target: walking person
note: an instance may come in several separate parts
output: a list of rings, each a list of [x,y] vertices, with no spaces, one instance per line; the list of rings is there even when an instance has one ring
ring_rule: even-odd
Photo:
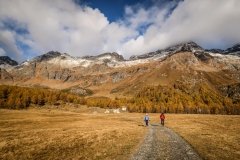
[[[147,113],[144,117],[145,124],[147,127],[150,119]]]
[[[161,125],[165,126],[164,125],[165,116],[164,113],[161,113],[160,117],[161,123]]]

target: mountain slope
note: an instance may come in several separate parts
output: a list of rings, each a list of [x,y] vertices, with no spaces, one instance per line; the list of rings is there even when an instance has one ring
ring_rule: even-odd
[[[60,83],[73,83],[74,85],[78,84],[82,87],[93,87],[96,85],[102,85],[112,83],[114,87],[116,83],[121,87],[124,80],[129,81],[136,81],[143,80],[145,76],[148,79],[159,70],[165,70],[161,75],[167,75],[173,72],[173,75],[183,74],[187,73],[189,75],[188,70],[212,72],[219,72],[226,70],[229,72],[234,72],[233,79],[237,79],[239,68],[239,57],[231,54],[221,54],[212,52],[208,50],[205,50],[193,42],[189,42],[166,48],[165,50],[159,50],[155,52],[133,57],[128,60],[124,60],[124,58],[116,53],[107,53],[96,56],[80,57],[79,58],[73,57],[65,53],[54,52],[52,51],[25,62],[15,67],[8,72],[13,78],[15,83],[24,83],[29,84],[40,81],[45,86],[44,81],[56,81]],[[157,77],[151,78],[155,80],[162,79],[159,75]],[[237,52],[236,45],[233,49],[228,49],[229,52],[231,50]],[[183,73],[182,72],[178,70],[183,70]]]
[[[18,63],[10,58],[11,57],[5,56],[0,56],[0,68],[7,69],[12,67],[18,65]]]
[[[3,64],[7,65],[6,64],[13,66],[19,65],[18,64],[18,63],[10,58],[11,57],[5,56],[0,56],[0,65],[5,65]]]
[[[73,57],[65,53],[54,52],[52,51],[16,66],[9,70],[1,69],[1,83],[9,83],[17,85],[30,86],[44,86],[59,89],[66,89],[75,90],[83,92],[88,91],[92,97],[100,96],[115,97],[132,97],[146,99],[147,103],[152,105],[160,103],[168,107],[174,104],[179,105],[198,106],[197,101],[201,106],[217,104],[221,106],[228,104],[237,105],[240,100],[239,86],[240,82],[240,56],[238,56],[239,47],[236,45],[224,51],[216,49],[214,50],[205,50],[194,42],[189,42],[169,47],[163,50],[132,57],[127,61],[120,55],[116,53],[105,53],[97,56]],[[166,100],[155,100],[152,95],[162,92],[172,98]],[[150,90],[149,94],[141,96],[142,91],[147,93]],[[140,102],[134,101],[136,104]],[[206,113],[210,112],[209,109]]]
[[[233,46],[234,47],[228,48],[227,51],[226,49],[224,53],[227,54],[236,55],[240,56],[240,44],[237,44]]]
[[[186,42],[188,43],[183,43],[168,47],[168,48],[162,50],[158,50],[154,52],[147,53],[142,55],[135,56],[131,56],[130,59],[131,60],[141,59],[152,58],[163,57],[165,56],[174,54],[180,52],[193,52],[193,53],[197,51],[203,51],[203,48],[199,46],[199,45],[194,42]]]

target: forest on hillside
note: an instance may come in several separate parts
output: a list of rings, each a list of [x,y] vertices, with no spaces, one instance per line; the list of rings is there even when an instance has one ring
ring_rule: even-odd
[[[67,103],[85,104],[85,100],[82,97],[64,92],[59,91],[40,88],[29,88],[25,87],[13,86],[1,85],[0,88],[0,108],[17,109],[23,109],[27,108],[31,105],[44,106],[45,104],[54,105],[60,105],[62,102]]]
[[[0,85],[0,108],[17,109],[23,109],[27,108],[32,105],[36,105],[40,107],[46,105],[60,105],[64,103],[72,103],[77,104],[86,105],[90,107],[113,108],[118,108],[123,106],[127,107],[129,112],[154,113],[164,112],[169,113],[188,113],[211,114],[240,114],[240,101],[232,101],[232,98],[225,97],[218,93],[212,90],[206,85],[199,86],[198,88],[191,92],[179,86],[175,86],[171,88],[167,87],[159,86],[147,86],[130,98],[119,98],[111,99],[107,97],[82,97],[78,95],[71,93],[55,90],[44,89],[36,88],[31,88],[14,86]]]
[[[149,86],[145,87],[138,93],[135,96],[130,104],[129,110],[133,111],[144,112],[156,112],[179,113],[190,113],[213,114],[240,114],[240,101],[233,101],[231,98],[222,96],[222,95],[208,87],[207,85],[203,85],[199,86],[193,90],[187,89],[186,90],[187,86],[179,86],[175,85],[172,88],[160,86]]]

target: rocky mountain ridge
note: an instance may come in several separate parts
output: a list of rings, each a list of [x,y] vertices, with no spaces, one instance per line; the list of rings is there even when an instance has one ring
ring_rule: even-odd
[[[14,66],[18,65],[18,61],[17,63],[16,61],[11,59],[10,57],[6,56],[0,56],[0,66],[3,65],[7,65]]]
[[[130,59],[130,60],[143,59],[155,57],[167,55],[171,55],[180,52],[191,52],[197,54],[198,54],[217,53],[225,55],[233,55],[240,56],[240,44],[236,44],[233,46],[225,50],[217,49],[204,49],[196,43],[194,42],[189,42],[185,43],[182,43],[165,48],[167,49],[157,50],[157,51],[144,54],[140,55],[131,56]]]
[[[193,52],[193,53],[197,51],[204,51],[204,49],[194,42],[186,42],[188,43],[183,43],[168,47],[166,49],[158,50],[154,52],[147,53],[142,55],[132,56],[131,55],[130,60],[143,59],[154,57],[168,55],[174,54],[180,52]]]
[[[0,56],[0,62],[1,68],[4,68],[3,64],[4,65],[8,65],[13,66],[22,65],[30,63],[45,62],[47,61],[54,62],[53,59],[58,59],[57,64],[61,61],[67,61],[72,62],[72,66],[74,67],[79,66],[88,67],[90,64],[109,63],[108,67],[109,66],[117,66],[122,67],[124,63],[116,63],[119,62],[125,62],[127,66],[132,65],[134,60],[136,64],[138,63],[142,63],[149,62],[149,60],[165,58],[166,56],[170,56],[176,53],[183,52],[191,52],[197,55],[204,55],[205,58],[206,56],[207,55],[217,53],[217,54],[226,55],[231,55],[240,56],[240,44],[237,44],[225,50],[217,49],[204,49],[200,46],[194,42],[189,42],[185,43],[182,43],[168,47],[165,49],[158,50],[154,52],[150,52],[145,54],[139,55],[134,55],[129,58],[129,60],[123,59],[125,58],[121,55],[115,52],[111,53],[105,53],[94,56],[73,57],[66,53],[61,53],[56,51],[52,51],[48,52],[47,53],[36,57],[29,61],[26,61],[20,64],[13,60],[7,56]]]
[[[41,86],[59,89],[74,88],[73,92],[81,90],[81,93],[85,93],[92,92],[92,96],[105,96],[120,95],[124,96],[128,95],[132,95],[141,90],[142,87],[150,85],[159,85],[171,87],[176,86],[189,86],[185,93],[191,93],[197,88],[196,86],[204,84],[208,86],[213,90],[222,94],[236,98],[239,97],[240,93],[236,87],[240,82],[240,56],[238,55],[239,49],[238,44],[224,51],[220,50],[206,50],[193,42],[179,44],[162,50],[133,57],[126,61],[121,55],[114,53],[106,53],[96,56],[73,57],[65,53],[56,52],[52,51],[15,66],[7,67],[1,67],[0,74],[0,84],[10,84],[28,86]],[[231,90],[225,89],[228,85]]]
[[[95,56],[87,56],[81,57],[79,58],[92,60],[101,59],[114,59],[118,61],[125,61],[124,57],[123,56],[118,54],[119,53],[113,52],[111,53],[105,53]]]
[[[236,55],[240,56],[240,43],[236,44],[232,47],[230,48],[229,48],[222,53],[226,54],[229,54]]]

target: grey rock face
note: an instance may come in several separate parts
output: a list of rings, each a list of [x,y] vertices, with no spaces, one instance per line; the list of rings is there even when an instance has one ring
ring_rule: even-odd
[[[71,71],[68,69],[61,69],[63,70],[51,71],[50,71],[47,78],[50,79],[60,80],[67,81],[71,76]]]
[[[130,62],[125,60],[122,56],[115,52],[111,53],[107,53],[101,54],[97,56],[90,56],[79,58],[75,58],[65,53],[51,51],[43,55],[37,57],[29,61],[23,63],[14,67],[5,68],[8,73],[16,80],[28,80],[32,78],[38,78],[58,80],[65,82],[68,81],[74,82],[82,79],[87,80],[89,84],[99,84],[106,83],[111,80],[113,83],[117,83],[133,75],[137,72],[145,72],[142,66],[137,70],[127,71],[119,70],[115,70],[115,66],[119,65],[121,67],[131,67],[134,65],[142,64],[146,62],[151,62],[151,60],[164,61],[169,57],[179,52],[191,52],[193,56],[190,59],[191,56],[186,57],[186,65],[190,66],[195,65],[200,61],[204,62],[207,65],[214,67],[227,70],[231,70],[233,72],[239,71],[240,66],[238,60],[235,56],[214,56],[213,53],[228,54],[234,54],[238,53],[240,45],[238,44],[230,48],[225,51],[217,49],[205,50],[197,44],[193,42],[186,43],[182,43],[177,45],[171,46],[165,49],[156,51],[141,55],[133,56],[129,59],[132,60],[144,59],[154,57],[145,61],[134,61]],[[16,65],[17,63],[11,61],[10,58],[5,56],[5,57],[0,58],[0,64],[4,62],[4,63],[9,61],[9,64]],[[174,66],[170,69],[175,69]],[[236,78],[238,75],[236,73]]]
[[[56,57],[63,56],[62,58],[64,58],[64,56],[71,56],[66,53],[62,53],[55,51],[51,51],[47,53],[37,57],[33,59],[33,61],[38,62],[47,61],[52,59]]]
[[[0,68],[0,80],[8,80],[13,81],[13,79],[12,75],[8,73],[5,69]]]
[[[218,53],[222,54],[224,51],[225,50],[217,49],[207,49],[204,51],[214,53]]]
[[[231,98],[235,101],[239,101],[240,99],[240,83],[237,83],[237,84],[222,86],[219,87],[219,89],[226,97],[230,97]]]
[[[177,45],[171,46],[165,49],[156,51],[157,52],[151,52],[146,54],[140,55],[131,56],[130,59],[131,60],[144,59],[152,57],[158,55],[169,55],[174,54],[180,52],[190,52],[203,51],[203,48],[198,45],[194,42],[189,42],[185,43],[182,43]]]
[[[238,44],[237,44],[232,47],[225,50],[224,53],[227,54],[240,56],[240,43]]]
[[[72,88],[70,89],[70,93],[72,93],[84,96],[91,95],[92,93],[92,91],[87,89],[76,87],[78,88]]]
[[[113,52],[111,53],[105,53],[95,56],[85,56],[81,58],[85,59],[94,60],[98,59],[102,57],[108,56],[112,57],[109,59],[113,59],[119,61],[125,61],[125,60],[122,55],[117,54],[119,53]]]
[[[12,75],[14,75],[14,79],[29,79],[35,76],[36,72],[36,68],[37,64],[35,63],[31,63],[33,64],[29,64],[28,66],[21,66],[19,65],[14,68],[11,72]]]
[[[126,77],[126,75],[124,73],[116,72],[111,75],[112,78],[112,82],[115,83],[119,82],[120,81]]]
[[[209,53],[203,52],[197,52],[196,51],[195,56],[201,60],[202,61],[206,61],[212,58],[213,58]]]
[[[11,57],[5,56],[0,56],[0,65],[8,64],[9,65],[14,66],[18,65],[18,63],[10,58]]]
[[[130,60],[144,59],[153,57],[154,56],[159,55],[159,56],[164,54],[167,55],[171,55],[180,52],[191,52],[196,53],[200,59],[205,61],[211,57],[208,53],[213,53],[235,55],[240,56],[240,44],[237,44],[232,47],[225,50],[217,49],[204,49],[196,43],[194,42],[188,42],[186,43],[182,43],[160,50],[158,50],[154,52],[150,52],[145,54],[139,55],[135,55],[130,57]]]

